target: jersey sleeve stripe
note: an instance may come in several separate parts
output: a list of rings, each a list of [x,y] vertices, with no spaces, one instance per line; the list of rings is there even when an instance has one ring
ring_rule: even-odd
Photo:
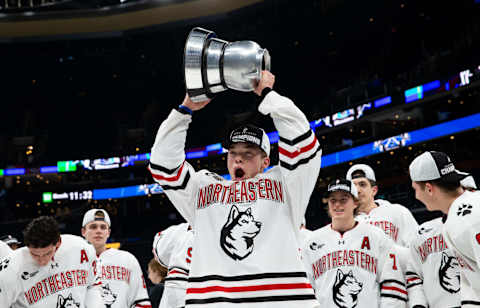
[[[422,285],[422,282],[418,282],[416,283],[412,283],[407,285],[407,289],[411,288],[418,285]]]
[[[187,171],[185,178],[182,184],[178,186],[170,185],[162,185],[161,183],[161,186],[164,191],[169,190],[184,190],[187,185],[190,178],[190,172]]]
[[[172,182],[177,181],[180,177],[181,175],[185,164],[183,162],[178,171],[176,175],[171,177],[167,177],[160,175],[156,174],[150,170],[152,174],[153,178],[159,181],[163,181]]]
[[[399,292],[406,295],[409,293],[405,290],[400,288],[387,286],[382,286],[381,290],[384,291],[382,290],[387,290]]]
[[[296,151],[292,152],[290,152],[282,147],[278,147],[280,156],[281,155],[286,156],[291,159],[296,157],[303,153],[307,152],[314,148],[317,142],[317,140],[315,136],[314,137],[311,143],[301,148]]]
[[[316,150],[315,150],[313,154],[308,157],[298,160],[298,162],[294,164],[290,164],[281,159],[280,160],[280,166],[284,168],[289,170],[293,170],[297,168],[299,166],[308,163],[311,159],[315,158],[315,157],[320,150],[320,147],[318,143],[317,142],[318,146]]]
[[[188,282],[203,282],[211,280],[230,281],[236,281],[251,280],[271,278],[306,278],[307,276],[305,272],[275,272],[271,273],[250,274],[248,275],[228,276],[212,275],[196,277],[190,277]]]
[[[166,174],[172,174],[176,172],[180,167],[181,165],[172,169],[169,169],[165,167],[155,164],[151,162],[150,161],[149,168],[157,171],[162,172]]]
[[[293,146],[309,138],[313,133],[313,132],[310,128],[308,131],[298,137],[297,137],[292,140],[287,139],[280,136],[279,135],[279,140],[284,143],[288,145]]]
[[[218,303],[222,302],[235,303],[243,303],[266,302],[272,302],[287,301],[310,300],[315,300],[315,295],[298,295],[276,296],[253,297],[243,298],[235,298],[219,297],[203,299],[186,299],[186,305],[203,304]]]
[[[256,285],[235,287],[212,286],[201,288],[187,288],[187,294],[201,293],[218,292],[228,292],[226,293],[239,292],[262,291],[269,290],[281,290],[296,289],[300,289],[304,288],[306,289],[310,289],[313,287],[308,283],[286,283],[282,284],[276,284]]]

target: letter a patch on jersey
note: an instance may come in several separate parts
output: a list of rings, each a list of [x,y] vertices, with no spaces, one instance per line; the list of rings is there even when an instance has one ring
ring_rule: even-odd
[[[366,247],[369,251],[370,249],[370,245],[368,236],[365,236],[363,239],[361,249],[364,249]]]
[[[89,262],[89,260],[86,252],[83,248],[81,251],[81,258],[80,263],[82,264],[84,262]]]

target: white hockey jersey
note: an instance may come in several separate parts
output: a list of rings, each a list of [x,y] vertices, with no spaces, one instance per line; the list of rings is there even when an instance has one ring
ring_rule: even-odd
[[[185,289],[187,288],[187,282],[192,258],[193,242],[194,234],[193,230],[189,230],[189,223],[183,223],[181,224],[172,226],[156,234],[153,243],[153,250],[156,260],[169,270],[168,271],[165,281],[165,287],[173,287]]]
[[[460,307],[460,270],[458,262],[453,252],[447,246],[447,244],[442,234],[443,226],[442,218],[437,218],[420,225],[415,238],[410,245],[410,262],[407,266],[407,289],[409,293],[409,302],[411,306],[420,305],[426,307],[432,307],[445,308]]]
[[[1,241],[0,242],[0,258],[4,257],[13,251],[5,242]]]
[[[461,269],[460,272],[460,294],[462,307],[480,307],[480,191],[472,192],[466,191],[453,202],[449,210],[447,219],[444,225],[443,234],[449,248],[454,251]]]
[[[303,259],[316,293],[321,308],[354,307],[360,308],[383,307],[406,307],[407,297],[405,282],[395,250],[393,241],[377,228],[365,223],[358,223],[354,228],[342,234],[332,229],[331,224],[314,231],[302,249]]]
[[[150,308],[151,306],[142,271],[138,261],[132,254],[126,251],[114,249],[107,249],[98,256],[98,275],[102,283],[102,297],[105,304],[108,308]]]
[[[309,308],[317,305],[313,292],[298,254],[299,240],[298,232],[320,169],[321,153],[319,144],[305,116],[289,99],[271,91],[260,104],[259,111],[264,114],[270,114],[279,133],[279,165],[253,178],[241,181],[227,181],[217,175],[206,170],[196,172],[186,160],[184,151],[186,132],[192,116],[173,110],[160,127],[151,154],[150,170],[176,208],[195,230],[195,237],[193,249],[195,256],[192,260],[185,307],[246,307]]]
[[[364,213],[360,213],[356,216],[356,220],[362,222],[367,222],[381,229],[399,245],[406,247],[408,247],[409,243],[414,239],[418,224],[409,210],[405,207],[399,204],[393,204],[386,200],[378,199],[374,201],[379,206],[372,209],[369,214]]]
[[[2,260],[0,266],[0,303],[2,307],[23,308],[28,307],[35,308],[54,307],[61,308],[66,307],[85,308],[87,288],[100,288],[101,284],[96,275],[96,258],[95,249],[82,238],[74,235],[61,235],[61,244],[50,263],[45,266],[40,267],[31,256],[27,247],[19,248]]]

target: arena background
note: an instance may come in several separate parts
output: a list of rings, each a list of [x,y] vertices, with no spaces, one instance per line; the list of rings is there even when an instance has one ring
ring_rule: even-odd
[[[415,200],[408,174],[408,165],[415,156],[426,150],[447,151],[460,170],[471,172],[478,182],[480,178],[479,142],[480,28],[480,1],[466,0],[444,2],[440,1],[244,0],[93,1],[0,0],[0,107],[0,235],[11,234],[22,240],[21,231],[31,219],[40,215],[54,215],[60,223],[63,233],[80,234],[82,214],[91,207],[105,208],[110,214],[113,223],[111,240],[136,255],[144,269],[151,256],[151,243],[155,233],[183,220],[165,196],[158,190],[147,170],[148,154],[160,123],[185,95],[182,66],[183,48],[188,32],[196,25],[215,31],[219,38],[230,41],[253,40],[269,50],[272,57],[272,71],[276,76],[275,90],[294,100],[312,122],[323,149],[323,166],[306,214],[308,229],[316,229],[328,222],[321,198],[328,180],[343,175],[352,163],[368,163],[375,169],[380,190],[379,197],[403,204],[411,210],[419,223],[440,215],[427,212],[422,204]],[[206,109],[195,114],[188,133],[189,160],[197,169],[206,168],[223,175],[227,173],[224,154],[219,144],[230,127],[249,120],[273,132],[272,121],[256,112],[257,100],[253,94],[228,91],[218,95]],[[279,159],[274,143],[272,154],[274,164]]]

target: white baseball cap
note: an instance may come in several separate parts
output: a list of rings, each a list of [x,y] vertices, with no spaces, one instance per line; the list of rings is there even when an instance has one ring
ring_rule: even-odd
[[[458,183],[468,175],[468,173],[461,172],[456,169],[449,156],[443,152],[431,151],[427,151],[416,157],[411,163],[409,167],[410,177],[412,181],[419,182],[436,180],[440,179],[445,182]]]
[[[84,227],[89,223],[95,221],[104,221],[109,225],[107,226],[111,227],[111,221],[109,216],[107,212],[103,209],[90,209],[90,210],[86,212],[83,218],[82,228],[83,227]],[[102,212],[104,217],[94,217],[97,216],[101,216],[101,214],[99,213],[100,215],[96,214],[99,212]]]
[[[460,185],[465,188],[468,189],[472,189],[476,190],[477,188],[477,186],[474,179],[472,175],[468,175],[468,176],[464,178],[464,179],[460,181]]]
[[[262,150],[269,156],[270,154],[270,142],[268,136],[262,128],[257,127],[253,125],[245,125],[232,130],[224,147],[228,149],[235,143],[248,143],[253,144],[257,146]]]
[[[347,172],[346,179],[351,181],[352,179],[352,174],[357,171],[362,171],[367,179],[372,181],[376,181],[375,173],[371,167],[365,164],[354,164]],[[362,176],[356,176],[355,178],[364,177]]]
[[[358,199],[358,192],[356,187],[352,181],[345,179],[336,179],[328,185],[327,192],[325,196],[326,197],[328,197],[332,192],[339,191],[344,191],[350,193],[353,197]]]

